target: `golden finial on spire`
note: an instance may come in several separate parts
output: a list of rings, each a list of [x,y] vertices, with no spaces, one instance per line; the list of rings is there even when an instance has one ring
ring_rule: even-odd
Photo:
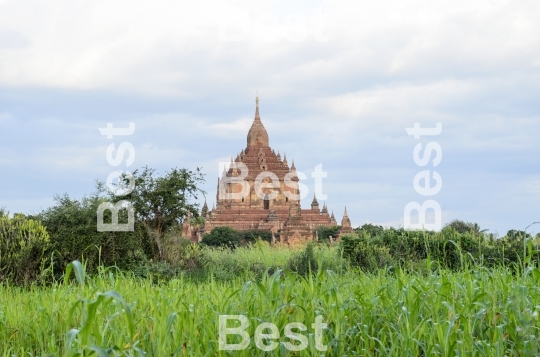
[[[258,89],[256,92],[256,103],[258,107],[259,98],[258,97]]]

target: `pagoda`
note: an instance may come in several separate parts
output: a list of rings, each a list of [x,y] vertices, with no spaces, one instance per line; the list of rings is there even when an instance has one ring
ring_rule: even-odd
[[[299,180],[294,162],[289,166],[285,153],[281,158],[281,154],[270,147],[268,134],[261,120],[259,110],[259,100],[257,96],[254,120],[248,133],[246,147],[231,160],[229,167],[224,169],[217,183],[216,205],[209,209],[205,200],[201,214],[205,219],[205,225],[197,229],[184,225],[184,232],[195,241],[200,241],[203,232],[210,232],[214,227],[228,226],[241,231],[257,229],[271,231],[276,243],[289,244],[300,244],[318,237],[313,235],[315,229],[322,226],[327,227],[338,226],[333,211],[330,215],[325,203],[321,209],[315,195],[309,209],[301,209],[300,201]],[[344,234],[352,231],[350,221],[345,210],[342,224]]]

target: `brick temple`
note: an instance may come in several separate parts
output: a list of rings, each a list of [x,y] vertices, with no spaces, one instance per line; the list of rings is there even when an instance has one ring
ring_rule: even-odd
[[[319,238],[313,232],[318,227],[323,226],[327,227],[338,226],[333,211],[330,215],[325,203],[321,209],[315,195],[309,209],[301,209],[298,179],[294,162],[290,166],[284,154],[283,158],[270,147],[268,134],[261,120],[259,112],[259,101],[257,96],[254,121],[247,135],[247,147],[243,149],[223,172],[217,183],[216,203],[210,211],[205,201],[202,212],[206,224],[198,229],[184,224],[184,234],[199,242],[204,232],[210,232],[214,227],[228,226],[238,230],[265,230],[273,232],[273,243],[296,244]],[[341,234],[353,231],[345,208],[341,226]]]

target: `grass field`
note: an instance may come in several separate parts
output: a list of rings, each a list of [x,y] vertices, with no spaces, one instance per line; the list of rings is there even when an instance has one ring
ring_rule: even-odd
[[[132,356],[369,356],[536,356],[540,355],[539,331],[540,293],[540,271],[536,268],[524,269],[516,274],[504,268],[493,270],[476,268],[459,272],[437,271],[430,273],[429,261],[423,274],[415,274],[392,270],[369,274],[349,269],[340,272],[321,269],[315,275],[303,277],[285,270],[278,270],[255,279],[246,272],[228,280],[217,280],[210,277],[203,281],[181,277],[157,284],[153,281],[106,269],[91,277],[84,277],[84,269],[74,265],[78,280],[60,281],[50,286],[24,288],[0,285],[0,356]],[[219,315],[245,315],[251,324],[246,330],[252,338],[250,345],[243,351],[220,351],[218,347]],[[271,352],[264,352],[257,348],[253,339],[255,329],[261,322],[271,322],[278,326],[281,344]],[[308,341],[308,347],[296,353],[285,349],[284,326],[291,322],[302,322],[308,329],[304,333]],[[248,253],[239,250],[247,264],[253,264],[253,256],[260,255],[260,263],[270,265],[277,260],[284,262],[288,253],[280,252],[273,258],[262,251]],[[321,315],[328,328],[323,331],[323,343],[329,347],[325,352],[316,350],[314,332],[310,325]],[[329,248],[321,259],[335,259]],[[229,336],[228,343],[240,342],[239,336]]]

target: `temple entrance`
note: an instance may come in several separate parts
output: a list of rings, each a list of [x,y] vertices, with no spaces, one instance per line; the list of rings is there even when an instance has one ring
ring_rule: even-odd
[[[264,199],[264,209],[268,210],[269,208],[269,198],[267,194]]]

